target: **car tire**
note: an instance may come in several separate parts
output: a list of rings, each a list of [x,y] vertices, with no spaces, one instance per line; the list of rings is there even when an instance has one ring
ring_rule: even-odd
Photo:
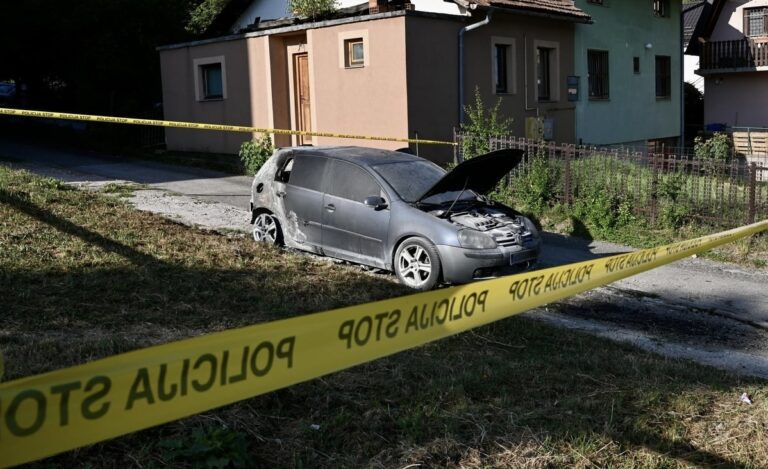
[[[437,249],[432,243],[425,239],[417,237],[412,237],[402,242],[396,251],[393,263],[394,270],[400,282],[405,285],[416,290],[425,291],[432,289],[439,283],[441,275],[441,263]]]
[[[252,234],[254,241],[261,242],[281,246],[283,245],[283,235],[280,223],[274,215],[266,211],[257,214],[254,220]]]

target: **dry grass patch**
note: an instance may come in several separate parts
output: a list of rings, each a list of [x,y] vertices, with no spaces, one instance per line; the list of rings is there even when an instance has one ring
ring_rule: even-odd
[[[768,383],[745,379],[685,362],[673,361],[579,333],[554,328],[522,317],[502,321],[458,336],[210,412],[51,458],[38,464],[47,467],[370,467],[673,467],[710,466],[763,468],[768,458]],[[194,230],[131,208],[113,197],[68,189],[55,181],[0,168],[0,347],[7,359],[7,379],[13,379],[150,345],[224,329],[405,294],[406,290],[384,275],[370,275],[312,257],[260,246],[247,239]],[[755,405],[739,403],[741,392],[750,392]]]

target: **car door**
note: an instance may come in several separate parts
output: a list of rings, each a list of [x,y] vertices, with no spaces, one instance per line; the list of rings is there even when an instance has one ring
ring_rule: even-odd
[[[373,176],[360,166],[340,160],[330,160],[326,179],[328,184],[323,200],[323,211],[322,245],[325,253],[337,257],[373,266],[384,267],[386,239],[390,220],[390,208],[377,208],[363,204],[365,199],[372,196],[385,197],[385,193]]]
[[[320,246],[322,238],[322,213],[323,197],[322,186],[328,160],[323,157],[312,155],[297,155],[291,161],[287,161],[283,170],[279,173],[284,185],[282,191],[278,186],[276,196],[283,199],[286,221],[286,232],[298,245]]]

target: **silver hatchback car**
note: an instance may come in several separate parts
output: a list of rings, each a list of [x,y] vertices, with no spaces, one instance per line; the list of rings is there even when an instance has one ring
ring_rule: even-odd
[[[252,184],[251,208],[254,239],[395,272],[401,283],[418,290],[429,290],[440,283],[459,284],[516,272],[533,267],[537,261],[541,246],[539,233],[531,221],[507,206],[492,202],[485,197],[509,171],[520,163],[524,153],[519,150],[500,150],[465,161],[449,172],[422,158],[405,153],[360,147],[292,147],[278,150],[257,173]]]

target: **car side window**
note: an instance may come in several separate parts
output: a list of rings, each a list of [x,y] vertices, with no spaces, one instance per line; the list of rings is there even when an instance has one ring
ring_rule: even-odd
[[[328,160],[322,157],[309,155],[300,155],[293,159],[289,178],[286,182],[291,185],[321,192],[323,184],[323,179],[326,165]]]
[[[374,178],[367,172],[361,168],[353,164],[334,160],[329,183],[328,194],[350,200],[362,203],[367,197],[371,196],[382,195],[382,191],[380,186]]]
[[[275,175],[275,181],[286,183],[290,180],[290,177],[293,165],[293,158],[288,158],[278,170]]]

